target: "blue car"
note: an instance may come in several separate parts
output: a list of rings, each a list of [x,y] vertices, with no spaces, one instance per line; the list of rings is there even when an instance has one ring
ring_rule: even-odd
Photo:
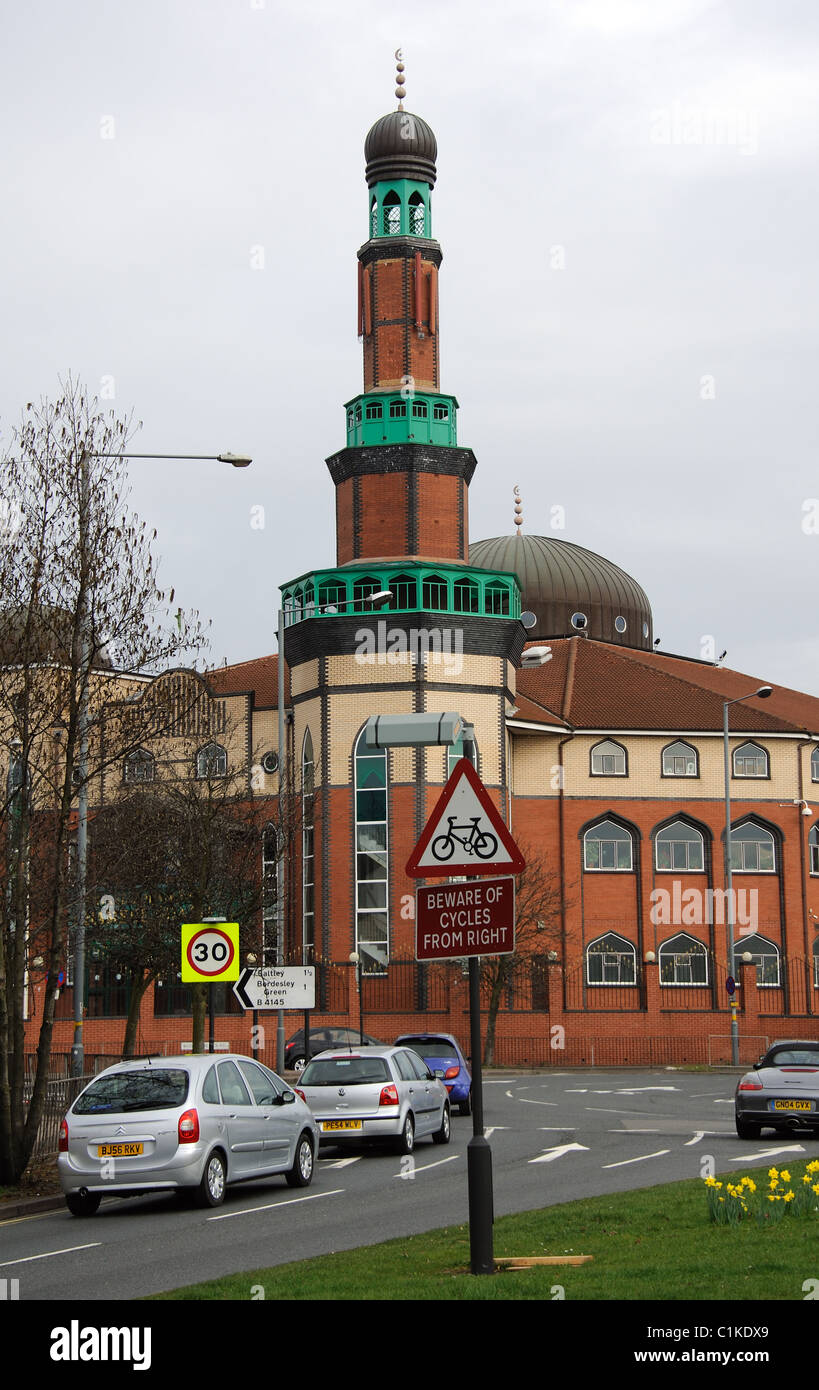
[[[411,1048],[424,1060],[432,1072],[440,1076],[450,1096],[451,1103],[458,1105],[459,1114],[468,1116],[471,1112],[471,1076],[466,1059],[454,1035],[440,1033],[405,1034],[397,1038],[394,1045]]]

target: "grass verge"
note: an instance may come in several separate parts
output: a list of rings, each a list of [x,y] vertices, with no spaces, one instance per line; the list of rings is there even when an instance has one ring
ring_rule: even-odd
[[[272,1300],[547,1300],[564,1297],[568,1300],[800,1300],[803,1281],[819,1274],[817,1255],[817,1215],[764,1227],[749,1223],[734,1228],[710,1224],[703,1181],[691,1180],[609,1196],[592,1198],[497,1219],[494,1227],[495,1255],[592,1254],[593,1262],[582,1266],[546,1266],[476,1278],[469,1274],[469,1234],[467,1226],[457,1226],[308,1260],[241,1273],[154,1296],[163,1300]],[[768,1168],[746,1170],[762,1185],[767,1182]],[[790,1166],[800,1181],[804,1164]]]

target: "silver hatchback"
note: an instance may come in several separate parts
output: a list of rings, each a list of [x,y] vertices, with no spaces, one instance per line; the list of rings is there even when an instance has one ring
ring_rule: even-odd
[[[69,1210],[76,1216],[94,1215],[104,1195],[129,1196],[167,1189],[193,1191],[201,1206],[219,1206],[228,1184],[283,1172],[289,1185],[299,1187],[311,1184],[320,1135],[308,1107],[273,1071],[242,1055],[190,1055],[125,1062],[102,1071],[81,1093],[62,1120],[57,1170]]]
[[[369,1046],[361,1050],[351,1046],[346,1050],[336,1049],[325,1051],[312,1059],[301,1074],[297,1090],[314,1114],[323,1143],[351,1140],[390,1139],[403,1154],[411,1153],[417,1137],[428,1136],[437,1144],[447,1144],[450,1139],[450,1105],[446,1087],[432,1073],[417,1053],[408,1048]]]

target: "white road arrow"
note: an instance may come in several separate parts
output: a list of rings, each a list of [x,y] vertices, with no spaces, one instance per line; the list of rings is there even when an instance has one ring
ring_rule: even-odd
[[[553,1147],[546,1151],[541,1155],[528,1161],[530,1163],[540,1163],[553,1161],[573,1151],[588,1151],[588,1147],[578,1143],[569,1143]]]
[[[732,1158],[728,1161],[747,1163],[752,1158],[755,1160],[788,1153],[805,1153],[803,1145],[796,1145],[792,1145],[761,1150],[755,1150],[749,1151],[740,1156]]]

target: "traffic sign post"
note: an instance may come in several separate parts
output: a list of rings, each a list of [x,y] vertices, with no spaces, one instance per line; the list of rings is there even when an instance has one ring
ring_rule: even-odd
[[[481,883],[476,876],[517,874],[525,868],[525,861],[471,762],[462,758],[456,765],[405,868],[409,876],[424,879],[468,875],[472,881],[416,889],[416,955],[418,959],[469,958],[469,999],[472,1087],[473,1134],[467,1149],[471,1273],[494,1273],[492,1154],[484,1133],[480,1017],[480,955],[506,954],[514,950],[514,882],[511,876]]]
[[[300,967],[273,966],[254,969],[245,969],[233,987],[233,992],[244,1008],[253,1010],[310,1009],[315,1008],[315,967]]]
[[[239,956],[239,923],[229,923],[223,918],[212,918],[196,924],[183,924],[181,929],[182,943],[182,958],[181,979],[185,982],[208,985],[209,1049],[213,1054],[215,1029],[213,986],[217,981],[229,981],[238,979],[240,973]]]

